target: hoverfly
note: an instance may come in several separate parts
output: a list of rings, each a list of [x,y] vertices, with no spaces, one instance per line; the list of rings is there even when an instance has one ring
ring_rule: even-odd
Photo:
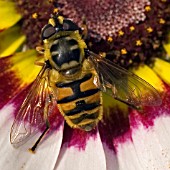
[[[11,129],[10,139],[12,144],[21,144],[28,139],[29,136],[38,129],[45,125],[46,128],[35,144],[31,149],[33,151],[35,150],[42,137],[46,134],[50,127],[50,124],[48,119],[50,112],[56,105],[68,125],[73,128],[77,128],[86,131],[90,131],[95,128],[98,123],[102,118],[103,114],[103,110],[102,91],[112,96],[115,99],[125,103],[135,108],[142,105],[158,105],[161,103],[161,99],[157,91],[152,86],[142,79],[134,74],[104,58],[103,57],[88,50],[87,46],[80,33],[80,29],[74,22],[59,15],[50,17],[48,25],[47,23],[42,30],[42,39],[44,44],[42,49],[38,51],[43,53],[44,60],[42,68],[33,84],[31,89],[24,101],[15,119]],[[40,116],[44,121],[38,121]]]

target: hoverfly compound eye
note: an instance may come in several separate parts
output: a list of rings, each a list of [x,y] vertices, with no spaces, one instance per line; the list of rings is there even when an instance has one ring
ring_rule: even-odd
[[[47,26],[46,24],[42,30],[42,38],[43,40],[48,38],[55,34],[56,33],[56,29],[50,24],[47,24]]]
[[[63,30],[66,31],[75,31],[81,29],[76,25],[78,24],[76,24],[70,20],[68,19],[64,19],[63,24]]]

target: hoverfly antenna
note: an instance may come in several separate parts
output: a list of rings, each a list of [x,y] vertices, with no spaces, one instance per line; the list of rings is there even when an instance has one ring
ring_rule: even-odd
[[[62,30],[64,17],[63,18],[60,14],[59,16],[59,12],[58,12],[54,14],[51,14],[51,18],[49,20],[49,24],[50,24],[57,29],[55,30],[57,31]]]

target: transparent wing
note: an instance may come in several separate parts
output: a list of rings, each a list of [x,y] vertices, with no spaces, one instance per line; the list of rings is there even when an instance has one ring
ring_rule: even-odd
[[[20,146],[28,140],[30,136],[41,130],[46,126],[46,120],[48,116],[53,109],[56,105],[56,101],[55,96],[51,88],[50,88],[48,80],[49,76],[49,69],[44,65],[41,70],[33,84],[20,109],[15,119],[11,129],[10,139],[11,143],[12,144],[16,147]]]
[[[94,66],[99,76],[101,90],[112,96],[116,99],[132,106],[136,108],[137,107],[143,105],[147,106],[152,105],[160,105],[162,101],[161,100],[160,96],[156,89],[144,80],[136,75],[119,66],[108,60],[90,51],[89,52],[90,56],[89,57],[90,60]]]

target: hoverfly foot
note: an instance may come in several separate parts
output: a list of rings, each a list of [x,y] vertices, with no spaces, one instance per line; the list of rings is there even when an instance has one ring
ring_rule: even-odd
[[[45,135],[46,135],[49,130],[49,127],[46,127],[46,128],[42,134],[41,135],[33,146],[34,147],[32,147],[29,149],[28,149],[31,153],[35,153],[35,151],[37,147],[42,140]]]
[[[30,153],[35,154],[35,150],[33,148],[29,148],[28,150]]]

